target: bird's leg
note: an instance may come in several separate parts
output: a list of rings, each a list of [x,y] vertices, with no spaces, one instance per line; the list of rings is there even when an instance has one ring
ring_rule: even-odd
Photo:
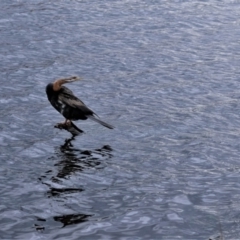
[[[71,120],[66,119],[64,123],[64,125],[69,126],[71,126]]]
[[[61,129],[66,129],[71,126],[72,122],[71,124],[71,120],[65,119],[65,121],[57,124],[53,127],[55,127]]]

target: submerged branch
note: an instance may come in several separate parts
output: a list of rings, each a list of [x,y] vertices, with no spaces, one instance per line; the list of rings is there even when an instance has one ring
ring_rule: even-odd
[[[74,136],[80,135],[80,134],[84,133],[84,131],[80,129],[71,121],[69,122],[67,123],[69,124],[61,123],[57,123],[54,127],[62,130],[63,129],[69,132]]]

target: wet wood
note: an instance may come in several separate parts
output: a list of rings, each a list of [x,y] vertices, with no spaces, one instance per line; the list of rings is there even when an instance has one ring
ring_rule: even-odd
[[[64,123],[57,123],[54,127],[62,130],[63,129],[69,132],[74,136],[80,135],[80,134],[84,133],[84,131],[80,129],[71,121],[72,122],[68,122],[68,124]]]

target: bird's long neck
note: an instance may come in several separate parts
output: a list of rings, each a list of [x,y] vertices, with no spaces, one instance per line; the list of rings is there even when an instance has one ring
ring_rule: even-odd
[[[71,77],[55,80],[57,81],[54,81],[53,86],[53,90],[55,91],[59,91],[61,89],[61,85],[65,84],[66,83],[75,82],[73,81],[79,80],[79,78],[75,76]]]

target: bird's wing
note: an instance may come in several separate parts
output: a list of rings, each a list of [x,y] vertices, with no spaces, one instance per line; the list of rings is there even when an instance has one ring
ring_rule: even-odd
[[[85,105],[84,102],[83,102],[75,96],[71,90],[65,87],[61,87],[61,92],[59,94],[58,100],[62,102],[62,103],[74,108],[78,109],[84,112],[86,113],[84,114],[94,114],[94,112]]]

